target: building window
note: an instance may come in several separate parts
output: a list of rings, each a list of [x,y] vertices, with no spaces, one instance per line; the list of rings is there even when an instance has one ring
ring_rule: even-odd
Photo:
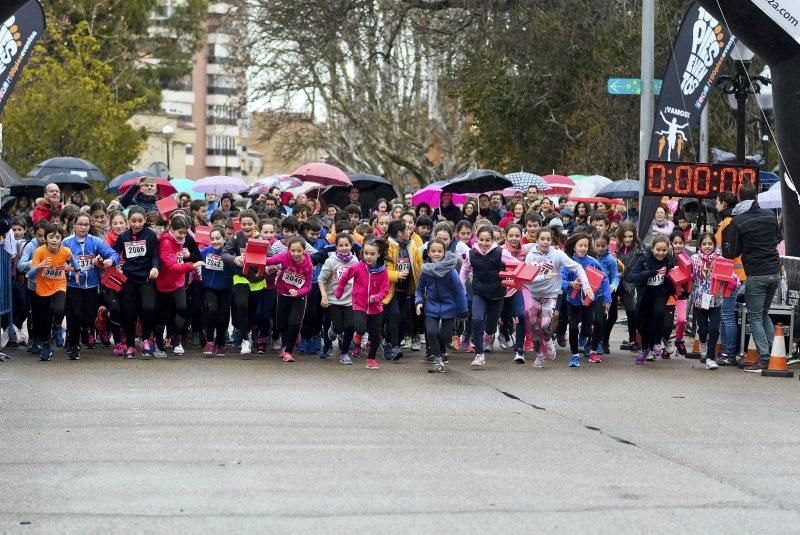
[[[185,147],[185,153],[188,157],[189,156],[193,155],[193,145],[191,144],[186,144]]]

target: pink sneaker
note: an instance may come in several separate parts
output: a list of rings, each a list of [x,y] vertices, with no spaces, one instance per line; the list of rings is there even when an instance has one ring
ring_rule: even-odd
[[[117,343],[114,348],[113,353],[116,356],[124,356],[126,351],[126,347],[125,345],[121,343]]]
[[[292,355],[292,354],[288,352],[284,352],[281,357],[284,363],[285,362],[295,362],[295,360]]]
[[[220,357],[224,357],[225,353],[224,346],[214,346],[214,347],[213,351],[215,356]]]
[[[594,351],[590,351],[590,354],[588,358],[591,363],[595,363],[597,364],[602,363],[602,360],[598,354]]]
[[[366,360],[366,368],[376,370],[379,369],[377,359],[373,358]]]
[[[203,352],[204,355],[213,355],[214,350],[214,346],[213,342],[207,342],[205,345]]]
[[[527,352],[532,351],[534,347],[532,338],[530,336],[526,335],[524,343],[524,350]]]

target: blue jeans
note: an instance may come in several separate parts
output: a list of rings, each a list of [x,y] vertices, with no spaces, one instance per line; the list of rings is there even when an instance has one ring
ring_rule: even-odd
[[[483,338],[484,334],[493,335],[496,333],[498,320],[503,303],[503,298],[495,299],[487,299],[479,295],[474,295],[472,303],[473,344],[476,350],[476,354],[482,354],[484,351],[484,342]]]
[[[736,304],[738,291],[734,291],[729,297],[724,297],[722,303],[721,309],[720,332],[722,344],[722,353],[726,356],[734,356],[738,354],[738,345],[739,339],[736,318]]]
[[[771,344],[774,338],[774,326],[768,314],[774,295],[778,288],[781,279],[779,274],[772,275],[748,276],[745,286],[745,302],[747,309],[748,324],[762,365],[767,366],[769,361]]]

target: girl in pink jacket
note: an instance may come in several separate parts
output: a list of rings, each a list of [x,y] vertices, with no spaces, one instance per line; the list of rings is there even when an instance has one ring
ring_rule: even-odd
[[[341,297],[349,281],[353,278],[352,301],[355,333],[353,340],[355,347],[351,356],[356,357],[360,352],[361,340],[365,332],[369,334],[369,348],[366,366],[370,369],[378,369],[376,355],[381,341],[383,308],[382,301],[388,294],[390,288],[388,275],[386,271],[385,260],[388,248],[385,242],[377,240],[369,240],[362,247],[362,261],[349,267],[339,280],[336,292],[337,299]]]
[[[297,341],[305,310],[307,296],[311,289],[313,267],[309,254],[305,253],[306,243],[301,236],[294,236],[286,242],[287,250],[266,259],[266,265],[280,265],[280,271],[276,279],[277,300],[276,319],[277,328],[281,334],[283,349],[281,357],[284,362],[294,362],[292,352]]]

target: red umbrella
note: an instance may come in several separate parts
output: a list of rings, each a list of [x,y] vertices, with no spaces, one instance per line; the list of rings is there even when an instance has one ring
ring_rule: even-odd
[[[352,182],[344,172],[335,166],[323,163],[310,163],[302,166],[293,172],[290,176],[298,178],[304,181],[313,182],[325,186],[351,186]]]
[[[176,188],[165,178],[156,178],[157,194],[158,197],[164,197],[173,194],[177,192]],[[141,178],[133,178],[123,183],[119,188],[119,193],[125,193],[129,188],[135,184],[138,184]]]
[[[553,195],[568,195],[572,190],[575,185],[574,181],[568,177],[563,175],[550,174],[541,177],[552,187],[546,191],[546,195],[550,196]]]

